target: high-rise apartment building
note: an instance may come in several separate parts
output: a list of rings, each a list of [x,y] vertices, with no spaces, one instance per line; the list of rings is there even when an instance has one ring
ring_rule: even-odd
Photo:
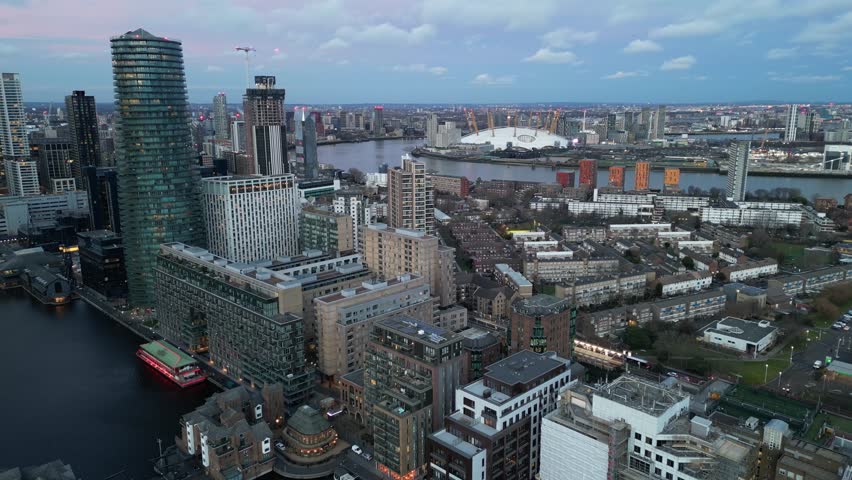
[[[591,159],[583,159],[579,161],[579,186],[587,186],[593,189],[597,187],[597,160]]]
[[[376,215],[375,207],[371,205],[368,199],[359,191],[337,191],[333,203],[333,208],[335,212],[347,215],[352,218],[352,237],[354,246],[360,253],[362,244],[360,227],[363,225],[370,225],[375,223]]]
[[[636,161],[635,167],[634,190],[639,191],[644,191],[649,189],[650,177],[650,163],[645,161]]]
[[[571,358],[576,330],[576,309],[568,299],[559,299],[550,295],[541,294],[518,300],[512,305],[512,309],[508,334],[508,341],[511,352],[518,352],[524,350],[529,350],[539,353],[551,351],[564,358]]]
[[[211,252],[234,261],[249,262],[299,254],[299,219],[300,201],[294,174],[270,176],[255,175],[249,176],[210,177],[202,180],[202,201],[203,215],[207,228],[207,243]]]
[[[674,192],[679,190],[680,170],[679,168],[664,168],[664,191],[669,192]]]
[[[473,479],[528,480],[536,477],[540,467],[541,427],[543,417],[557,408],[559,395],[583,376],[584,369],[578,364],[574,364],[552,353],[540,354],[528,351],[521,351],[488,366],[483,377],[456,390],[456,411],[445,419],[445,428],[429,436],[429,478],[458,478]],[[563,478],[572,478],[563,471]]]
[[[340,252],[350,252],[354,250],[352,231],[352,218],[345,214],[313,207],[305,207],[301,211],[299,223],[299,236],[302,250],[319,250],[325,252],[333,251]]]
[[[425,278],[415,274],[408,274],[384,280],[365,281],[358,287],[345,289],[333,294],[314,298],[316,319],[319,361],[318,368],[326,376],[333,379],[364,367],[366,349],[375,322],[397,315],[407,315],[428,323],[432,318],[432,304],[430,288]]]
[[[39,195],[40,191],[38,170],[38,166],[37,162],[25,159],[25,157],[19,157],[17,160],[13,159],[7,159],[4,161],[6,180],[9,195],[17,196]]]
[[[391,228],[384,224],[375,224],[361,227],[362,246],[361,251],[365,263],[370,270],[383,278],[411,273],[415,273],[425,277],[430,285],[433,293],[438,299],[440,306],[444,307],[456,303],[455,274],[454,270],[455,264],[454,249],[440,245],[438,237],[419,231]]]
[[[410,156],[404,155],[402,159],[402,168],[396,167],[388,172],[388,201],[389,207],[388,222],[391,227],[423,231],[430,234],[434,232],[434,207],[433,190],[430,179],[426,172],[426,167],[424,163],[413,160]]]
[[[426,120],[426,142],[427,146],[432,147],[436,146],[438,127],[438,115],[434,113],[428,113]]]
[[[285,280],[266,270],[257,269],[216,256],[204,249],[177,243],[169,243],[161,246],[154,272],[160,332],[169,341],[192,352],[208,352],[211,363],[235,378],[239,378],[257,387],[282,382],[288,406],[295,407],[306,401],[313,384],[313,373],[306,370],[304,342],[304,323],[302,317],[288,310],[301,300],[298,290],[278,287]],[[282,293],[289,290],[293,295]]]
[[[4,161],[4,168],[9,195],[17,196],[36,195],[40,193],[37,163],[29,160],[29,148],[26,130],[26,123],[20,77],[18,73],[1,73],[0,78],[0,152]]]
[[[255,76],[255,88],[248,88],[244,97],[246,145],[245,149],[256,174],[265,175],[278,175],[290,172],[287,151],[285,99],[285,89],[275,87],[276,81],[275,76]]]
[[[228,113],[227,102],[226,96],[224,92],[219,92],[213,99],[213,112],[214,130],[215,138],[218,140],[228,140],[230,132],[230,117]]]
[[[651,139],[658,139],[660,140],[665,139],[666,111],[666,105],[659,105],[656,110],[653,117],[652,127],[649,135]]]
[[[28,146],[24,108],[20,76],[16,73],[4,73],[0,73],[0,152],[5,160],[25,160],[28,156]]]
[[[797,138],[798,124],[798,116],[799,104],[792,104],[787,107],[785,115],[785,127],[784,142],[786,143],[795,142]]]
[[[624,187],[625,167],[621,166],[610,166],[609,171],[608,186],[615,188],[623,189]]]
[[[375,322],[368,347],[364,374],[365,398],[373,433],[375,458],[379,470],[395,478],[416,478],[426,472],[428,461],[426,440],[430,432],[440,429],[444,424],[444,416],[453,412],[455,391],[460,385],[463,363],[462,336],[407,316],[396,316]]]
[[[728,149],[727,180],[726,196],[736,201],[742,201],[745,199],[748,171],[748,163],[750,148],[750,141],[733,141]]]
[[[301,163],[304,169],[304,178],[308,180],[316,179],[319,175],[319,165],[317,155],[317,125],[314,115],[309,115],[306,107],[302,107],[296,114],[295,122],[297,122],[295,139],[296,143],[295,147],[297,163]]]
[[[82,182],[78,183],[74,174],[75,167],[71,157],[73,148],[71,139],[67,136],[57,137],[49,137],[39,131],[30,135],[30,160],[37,162],[39,181],[46,191],[60,193],[59,187],[63,185],[82,186]]]
[[[177,241],[197,245],[203,244],[205,237],[199,202],[199,175],[195,167],[198,158],[193,150],[181,41],[152,35],[141,28],[110,39],[111,44],[117,115],[117,158],[122,234],[125,248],[130,305],[151,306],[155,304],[153,272],[160,244]]]
[[[73,91],[71,95],[65,97],[71,146],[71,164],[73,176],[78,187],[84,185],[83,168],[89,166],[97,167],[102,166],[98,118],[94,96],[86,95],[84,91]]]
[[[371,124],[372,132],[374,136],[384,136],[385,132],[384,127],[383,106],[378,105],[373,108],[373,114]]]
[[[246,134],[245,121],[242,120],[232,121],[230,125],[231,133],[230,133],[232,145],[232,150],[235,152],[246,152]]]
[[[95,230],[110,230],[117,234],[121,234],[121,227],[119,211],[118,190],[118,179],[116,167],[99,167],[89,166],[83,168],[84,183],[83,188],[87,193],[90,213],[90,229]]]

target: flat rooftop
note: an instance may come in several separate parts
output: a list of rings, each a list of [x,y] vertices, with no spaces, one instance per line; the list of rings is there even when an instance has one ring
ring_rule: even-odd
[[[543,294],[539,294],[518,301],[513,304],[513,310],[519,313],[530,316],[549,315],[562,312],[570,308],[571,302],[567,299],[560,299],[551,295]]]
[[[540,354],[527,350],[523,350],[486,367],[486,376],[498,382],[508,385],[524,384],[529,383],[546,374],[566,366],[566,360],[546,354]]]
[[[467,458],[471,458],[483,450],[445,430],[442,430],[435,433],[431,436],[432,440],[457,453]]]
[[[599,396],[654,416],[659,416],[666,412],[672,406],[685,399],[689,398],[689,395],[684,394],[660,384],[632,375],[626,374],[596,390],[594,394]]]
[[[459,337],[453,332],[418,320],[412,317],[403,315],[398,315],[382,320],[374,324],[374,328],[380,327],[392,330],[404,336],[422,343],[427,343],[437,346],[442,345]]]
[[[777,330],[777,327],[772,326],[768,321],[757,322],[745,320],[734,317],[726,317],[717,322],[716,328],[708,328],[706,332],[737,338],[752,343],[756,343]]]
[[[406,274],[383,281],[375,280],[362,282],[361,286],[345,289],[335,293],[317,298],[314,300],[325,303],[329,303],[345,299],[354,297],[372,292],[386,289],[392,286],[422,278],[422,277],[416,274]],[[419,287],[410,287],[413,288],[421,288]]]

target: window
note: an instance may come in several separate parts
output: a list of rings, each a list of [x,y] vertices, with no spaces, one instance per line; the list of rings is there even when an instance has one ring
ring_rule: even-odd
[[[655,461],[658,462],[662,462],[662,460],[663,460],[661,455],[657,454],[655,457]]]
[[[667,459],[667,464],[669,467],[673,467],[674,465],[674,464],[673,460],[669,459],[668,461]]]
[[[642,439],[642,435],[640,433],[636,432],[634,433],[634,437],[636,440],[640,440]]]
[[[667,480],[671,480],[673,479],[673,475],[671,473],[667,473],[666,472],[665,477]]]
[[[649,445],[652,445],[653,443],[653,439],[649,437],[646,437],[645,439],[645,443]]]
[[[638,453],[637,454],[641,453],[641,448],[638,446],[634,446],[634,453]]]

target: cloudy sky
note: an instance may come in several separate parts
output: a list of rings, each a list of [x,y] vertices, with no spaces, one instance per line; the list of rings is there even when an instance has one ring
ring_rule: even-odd
[[[852,0],[289,0],[0,0],[0,70],[22,73],[25,101],[56,101],[75,89],[83,89],[108,102],[112,96],[109,37],[142,27],[157,35],[182,39],[191,101],[206,102],[218,91],[226,91],[234,102],[245,85],[245,62],[234,46],[252,46],[257,50],[251,59],[252,74],[275,74],[288,91],[288,103],[425,102],[717,102],[763,100],[852,102],[852,58],[847,47],[852,43]]]

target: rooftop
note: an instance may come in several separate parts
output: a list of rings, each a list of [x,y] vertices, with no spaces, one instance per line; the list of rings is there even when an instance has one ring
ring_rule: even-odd
[[[471,458],[483,450],[445,430],[440,430],[431,436],[432,440],[467,458]]]
[[[655,416],[661,415],[672,406],[685,399],[689,398],[689,396],[654,382],[630,374],[626,374],[594,391],[596,395]]]
[[[532,316],[551,315],[565,311],[571,307],[571,302],[567,299],[560,299],[551,295],[543,294],[539,294],[531,297],[525,298],[518,301],[513,304],[513,310],[523,315]]]
[[[436,346],[442,345],[458,338],[457,333],[422,322],[412,317],[403,315],[399,315],[382,320],[375,324],[373,328],[385,328],[422,343],[429,343]]]
[[[364,388],[364,369],[359,369],[354,371],[353,371],[342,376],[342,379],[359,386]]]
[[[330,303],[381,290],[385,290],[390,287],[423,278],[416,274],[405,274],[384,281],[376,280],[362,282],[361,286],[353,288],[348,288],[332,294],[316,298],[315,301],[325,303]],[[411,287],[415,289],[420,287]]]
[[[463,346],[468,349],[481,349],[498,343],[498,339],[488,331],[474,327],[463,330],[458,334],[463,337]]]
[[[331,425],[321,412],[307,405],[302,405],[297,410],[287,421],[287,427],[300,433],[306,435],[316,435],[331,429]]]
[[[737,338],[752,343],[756,343],[777,330],[777,327],[771,326],[770,322],[766,321],[756,322],[733,317],[726,317],[718,321],[715,328],[708,328],[706,332]]]
[[[564,147],[568,146],[572,142],[564,137],[550,133],[544,129],[538,129],[519,127],[500,127],[502,128],[484,129],[477,134],[471,134],[461,138],[461,143],[470,144],[480,144],[491,143],[496,149],[507,149],[510,143],[513,148],[531,149],[535,148],[540,149],[547,147],[559,146]]]
[[[141,345],[140,348],[149,354],[153,356],[163,363],[174,369],[197,363],[195,359],[181,351],[179,348],[164,340],[155,341]]]
[[[486,376],[498,382],[508,385],[527,384],[544,375],[566,366],[567,360],[562,359],[551,353],[540,354],[527,350],[523,350],[486,367]]]

